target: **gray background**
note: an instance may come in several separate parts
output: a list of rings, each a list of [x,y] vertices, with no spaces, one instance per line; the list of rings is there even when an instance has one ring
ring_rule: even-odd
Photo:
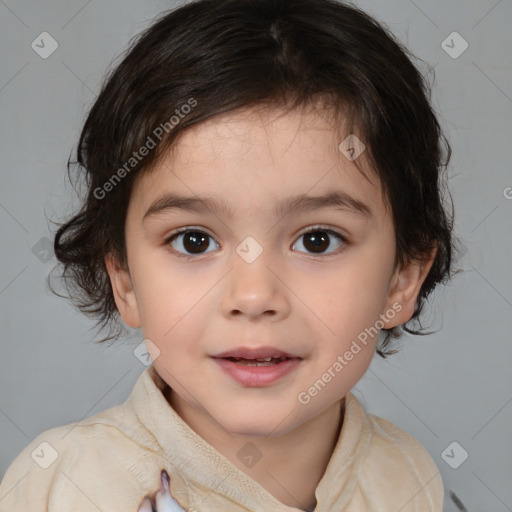
[[[512,509],[512,342],[512,275],[510,271],[512,195],[510,124],[512,111],[511,32],[512,4],[505,0],[463,0],[422,2],[409,0],[368,0],[356,3],[383,22],[419,57],[435,67],[434,104],[454,151],[450,168],[450,185],[456,208],[456,229],[467,250],[459,264],[465,272],[435,294],[426,318],[440,331],[432,336],[403,338],[401,353],[383,362],[377,357],[354,391],[369,412],[385,417],[413,435],[428,449],[440,469],[446,489],[445,511],[457,510],[447,495],[452,488],[470,511],[502,512]],[[45,278],[56,261],[46,250],[53,228],[47,219],[60,220],[78,205],[65,175],[67,158],[76,143],[85,114],[95,98],[104,72],[133,36],[148,25],[155,15],[176,5],[173,1],[97,0],[48,1],[0,0],[0,136],[1,168],[0,211],[1,246],[0,277],[1,352],[0,363],[0,477],[22,449],[44,430],[84,418],[125,401],[144,366],[133,352],[143,339],[139,334],[110,347],[93,344],[92,322],[45,289]],[[48,59],[42,59],[30,46],[43,30],[49,33],[60,45]],[[457,59],[449,56],[441,43],[456,30],[470,45]],[[461,461],[462,448],[470,455],[456,470],[449,466]],[[454,440],[459,444],[448,456],[440,456]],[[447,40],[455,52],[461,42]]]

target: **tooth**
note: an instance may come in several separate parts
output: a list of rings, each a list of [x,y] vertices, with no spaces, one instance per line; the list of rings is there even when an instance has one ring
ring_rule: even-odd
[[[228,358],[237,363],[247,366],[269,366],[273,365],[278,364],[285,361],[290,358],[284,356],[279,357],[271,357],[254,359],[238,358],[232,357]]]

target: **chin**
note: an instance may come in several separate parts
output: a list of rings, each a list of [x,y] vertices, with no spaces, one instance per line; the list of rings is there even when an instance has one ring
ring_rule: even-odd
[[[263,425],[245,424],[235,425],[230,428],[226,426],[225,428],[231,435],[243,438],[263,438],[267,439],[269,438],[278,437],[285,433],[280,430],[275,430],[275,424],[273,425],[267,424]]]
[[[281,409],[279,412],[269,412],[268,410],[261,412],[254,410],[249,413],[241,411],[234,417],[232,413],[227,417],[225,416],[217,419],[221,426],[232,435],[244,437],[260,437],[264,438],[281,436],[292,430],[297,426],[294,421],[294,415]]]

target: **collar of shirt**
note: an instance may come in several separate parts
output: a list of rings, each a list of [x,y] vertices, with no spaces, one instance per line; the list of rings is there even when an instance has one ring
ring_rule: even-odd
[[[154,436],[161,452],[170,465],[165,468],[171,476],[171,493],[185,510],[206,511],[226,511],[293,512],[304,511],[299,504],[295,507],[286,506],[275,498],[259,484],[234,465],[225,457],[191,429],[171,407],[164,395],[167,385],[151,365],[141,374],[124,406],[132,408],[145,430]],[[351,497],[357,484],[357,466],[364,458],[370,446],[371,431],[365,428],[365,414],[363,408],[351,392],[345,398],[345,411],[344,420],[337,443],[325,472],[317,487],[315,512],[325,512],[344,509]]]

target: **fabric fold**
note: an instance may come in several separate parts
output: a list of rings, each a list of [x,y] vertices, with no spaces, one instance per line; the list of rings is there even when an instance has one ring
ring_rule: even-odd
[[[168,386],[151,365],[143,371],[125,402],[79,422],[49,429],[38,436],[13,461],[0,485],[0,512],[61,512],[65,510],[78,510],[82,512],[103,512],[136,511],[144,496],[155,492],[159,486],[161,469],[166,469],[171,478],[170,486],[171,494],[184,510],[199,512],[297,512],[303,509],[283,504],[197,434],[177,413],[164,397]],[[344,399],[344,420],[336,443],[326,469],[315,491],[317,512],[441,512],[443,504],[443,486],[436,464],[418,441],[388,421],[366,413],[355,396],[349,392]],[[37,463],[33,453],[49,446],[58,454],[55,461],[43,470]]]

